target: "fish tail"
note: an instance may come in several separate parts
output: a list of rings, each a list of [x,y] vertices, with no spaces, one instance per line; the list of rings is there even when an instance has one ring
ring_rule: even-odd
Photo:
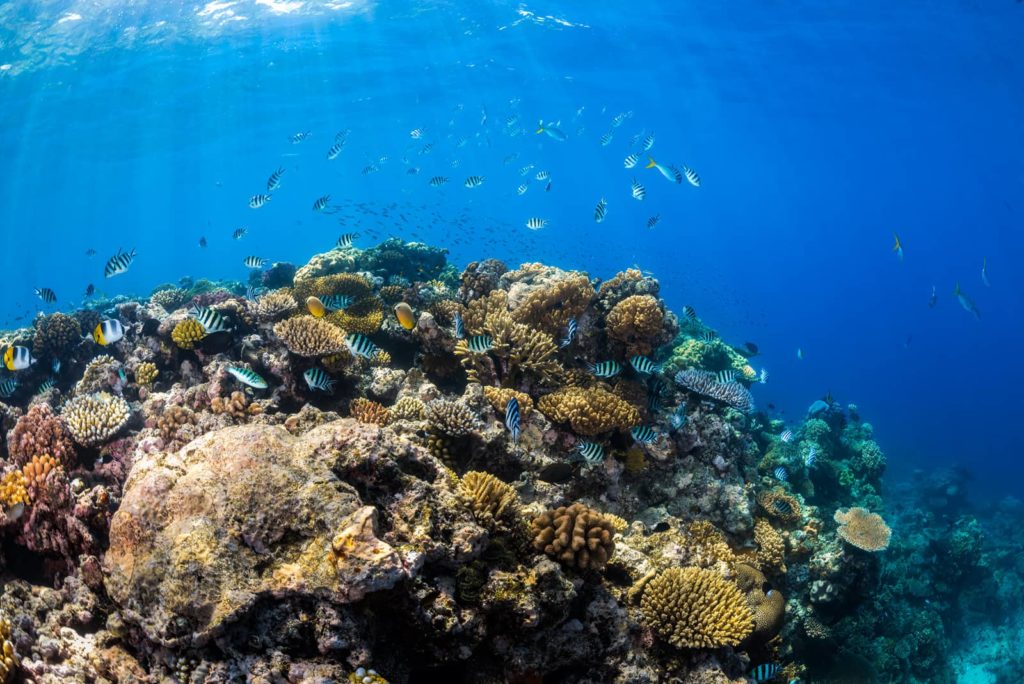
[[[954,296],[960,296],[961,292],[959,281],[956,281],[955,286],[954,292]]]
[[[646,166],[647,169],[655,168],[656,164],[656,163],[653,157],[649,157],[649,162]]]

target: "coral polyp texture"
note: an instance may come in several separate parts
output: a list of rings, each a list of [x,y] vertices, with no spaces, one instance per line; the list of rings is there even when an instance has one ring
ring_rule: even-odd
[[[615,531],[612,523],[599,512],[579,503],[568,506],[559,507],[536,516],[531,523],[534,549],[542,552],[567,566],[583,570],[602,568],[613,555],[615,547],[614,537]]]
[[[486,526],[492,527],[511,518],[517,514],[519,502],[515,489],[488,473],[475,471],[469,471],[461,478],[459,488],[460,496],[471,509],[475,518]]]
[[[891,530],[880,515],[873,513],[862,507],[853,507],[848,509],[839,509],[834,514],[834,519],[839,525],[837,533],[844,541],[853,546],[864,551],[875,552],[885,550],[889,545],[891,537]]]
[[[318,357],[338,353],[345,349],[345,332],[339,328],[323,320],[308,316],[298,316],[276,323],[273,328],[273,333],[279,337],[290,352],[299,356],[310,357]]]
[[[61,416],[75,442],[83,446],[90,447],[100,445],[111,438],[126,425],[131,416],[131,408],[125,399],[103,392],[75,397],[67,402],[61,410]]]
[[[36,404],[29,408],[28,412],[19,418],[7,437],[7,447],[10,458],[17,464],[24,464],[36,455],[47,455],[54,458],[67,468],[75,464],[76,456],[71,434],[66,424],[54,412],[48,404]]]
[[[275,322],[287,317],[298,310],[298,304],[295,299],[290,293],[282,291],[274,291],[263,295],[256,301],[256,315],[261,323]]]
[[[645,621],[661,638],[677,648],[704,649],[739,645],[754,629],[753,615],[739,589],[715,571],[692,567],[670,568],[658,574],[643,589],[641,608]]]
[[[206,335],[206,331],[202,324],[197,320],[192,318],[188,318],[179,322],[172,331],[171,336],[173,341],[179,348],[189,350],[194,348],[196,344],[202,340]]]
[[[480,428],[480,421],[475,412],[464,402],[455,400],[437,399],[425,404],[425,416],[428,423],[433,430],[442,434],[452,436],[465,436],[473,433]]]
[[[600,388],[579,388],[571,387],[541,397],[537,406],[541,413],[553,421],[569,424],[573,431],[584,436],[593,436],[616,429],[626,430],[640,423],[641,419],[639,411],[633,406],[612,393]]]

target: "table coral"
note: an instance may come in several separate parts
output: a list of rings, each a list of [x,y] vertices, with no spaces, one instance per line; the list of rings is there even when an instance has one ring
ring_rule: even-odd
[[[558,422],[568,423],[576,433],[585,436],[593,436],[615,429],[627,429],[641,423],[641,417],[636,408],[613,394],[601,388],[585,388],[569,387],[544,396],[538,401],[537,408],[549,419]]]
[[[64,422],[54,413],[52,408],[46,404],[37,404],[30,407],[25,415],[20,417],[12,430],[8,433],[7,442],[8,451],[12,460],[19,465],[26,463],[34,456],[45,454],[51,456],[69,469],[75,464],[76,455],[70,432]]]
[[[86,447],[97,446],[108,440],[126,425],[131,415],[130,405],[123,399],[104,392],[75,397],[66,403],[61,412],[61,416],[75,442]]]
[[[834,514],[834,519],[839,525],[837,535],[850,545],[865,551],[874,552],[884,550],[888,547],[891,536],[891,530],[880,515],[870,512],[866,509],[859,507],[854,507],[847,509],[838,509]]]
[[[737,587],[715,571],[688,567],[684,568],[670,568],[660,573],[645,586],[641,600],[641,610],[646,624],[669,643],[678,648],[718,648],[724,646],[736,646],[752,632],[754,625],[753,616],[743,595]]]
[[[531,521],[531,531],[534,549],[544,553],[565,565],[583,570],[603,568],[614,552],[614,526],[599,512],[578,502],[567,507],[563,506],[540,514]]]
[[[276,323],[273,329],[275,334],[282,340],[290,352],[300,356],[311,357],[324,356],[338,353],[346,349],[345,334],[341,329],[323,320],[308,316],[299,316]]]

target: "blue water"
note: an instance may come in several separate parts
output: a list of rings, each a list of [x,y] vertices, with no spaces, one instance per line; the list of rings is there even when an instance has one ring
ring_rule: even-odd
[[[757,342],[772,379],[755,396],[795,421],[810,402],[829,391],[842,402],[855,402],[875,427],[894,476],[965,462],[974,473],[976,495],[1024,494],[1019,441],[1024,240],[1021,236],[1024,207],[1024,4],[1010,0],[983,2],[682,3],[350,2],[226,2],[204,5],[148,2],[117,10],[86,2],[10,3],[0,6],[0,211],[4,284],[0,321],[25,326],[41,307],[33,288],[51,286],[69,309],[92,281],[103,294],[139,293],[184,276],[245,279],[245,255],[304,263],[312,253],[329,249],[341,232],[359,231],[361,247],[392,234],[448,247],[457,266],[485,257],[551,263],[605,278],[632,264],[655,273],[672,308],[690,304],[731,343]],[[652,170],[622,168],[631,137],[642,130],[655,133],[654,157],[698,171],[702,187],[670,184]],[[138,257],[128,274],[104,281],[102,263],[120,248],[137,248]],[[278,165],[286,169],[282,187],[261,210],[246,205]],[[310,205],[324,193],[371,209],[318,216]],[[551,191],[535,179],[520,198],[520,166],[551,172]],[[982,312],[977,321],[951,296],[957,280]],[[565,142],[534,133],[536,120],[561,121]],[[337,131],[352,131],[338,160],[324,158]],[[603,196],[609,204],[607,221],[594,223],[594,206]],[[648,189],[643,203],[629,197],[633,176]],[[903,262],[891,250],[893,230],[904,240]],[[550,221],[540,232],[525,229],[531,216]],[[487,178],[479,189],[461,186],[469,174]],[[361,169],[384,156],[379,172],[362,176]],[[427,185],[435,174],[450,177],[444,188]],[[618,129],[610,121],[619,112],[633,113]],[[312,137],[293,145],[288,136],[304,130]],[[249,229],[243,241],[230,238],[240,225]],[[614,140],[603,148],[597,139],[610,130]],[[985,258],[991,287],[980,278]],[[927,306],[934,285],[939,303]]]

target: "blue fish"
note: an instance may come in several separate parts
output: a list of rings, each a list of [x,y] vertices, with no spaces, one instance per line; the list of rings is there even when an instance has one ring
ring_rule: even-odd
[[[578,325],[575,318],[570,318],[567,324],[567,331],[565,337],[560,341],[559,346],[562,348],[569,346],[576,336]]]
[[[521,422],[519,404],[517,398],[513,397],[506,403],[505,420],[505,424],[512,436],[513,442],[517,444],[519,436],[521,432]]]
[[[658,432],[647,426],[638,426],[630,429],[630,434],[637,443],[644,444],[648,444],[654,442],[658,437]]]
[[[817,447],[813,444],[809,446],[808,450],[805,455],[804,459],[804,463],[805,467],[809,468],[813,466],[816,460],[817,454]]]
[[[543,133],[555,140],[560,141],[564,141],[569,137],[555,125],[557,124],[544,124],[542,119],[538,124],[536,134],[539,134]]]
[[[958,280],[955,286],[954,294],[957,298],[962,308],[973,315],[976,319],[980,320],[980,312],[973,302],[961,289]]]
[[[773,473],[776,479],[782,482],[786,482],[788,478],[788,474],[786,468],[779,466],[774,469]]]
[[[227,372],[233,376],[241,383],[257,389],[265,389],[269,386],[261,376],[249,369],[238,367],[227,367]]]
[[[775,678],[775,677],[781,669],[780,665],[773,663],[767,663],[756,666],[751,673],[751,677],[758,683],[765,682]]]
[[[598,377],[612,377],[619,374],[622,369],[622,365],[615,361],[610,360],[594,364],[588,364],[589,371]]]

